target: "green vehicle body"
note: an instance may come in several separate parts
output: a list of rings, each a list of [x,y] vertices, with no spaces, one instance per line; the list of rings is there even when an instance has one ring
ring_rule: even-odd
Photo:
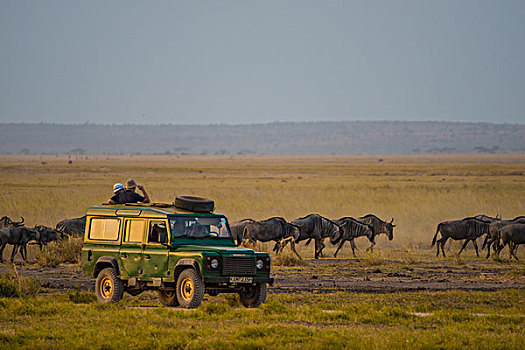
[[[215,295],[222,293],[244,293],[253,286],[263,285],[272,284],[274,280],[270,276],[270,258],[269,254],[237,246],[230,232],[228,221],[224,215],[212,213],[197,213],[181,210],[169,205],[127,205],[92,206],[87,212],[86,227],[81,259],[83,273],[97,278],[101,271],[108,268],[112,269],[122,284],[124,291],[134,295],[146,290],[156,290],[173,291],[176,286],[178,277],[183,270],[194,268],[204,288],[204,293]],[[195,237],[178,237],[171,226],[178,222],[220,222],[222,236]],[[151,237],[156,235],[160,237],[157,241],[152,242]],[[212,263],[215,259],[218,265],[215,269]],[[160,234],[153,232],[160,227]]]

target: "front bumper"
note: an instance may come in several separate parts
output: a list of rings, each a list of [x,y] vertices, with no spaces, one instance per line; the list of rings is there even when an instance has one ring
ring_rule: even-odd
[[[213,277],[205,276],[203,277],[204,283],[206,283],[229,284],[231,284],[229,276],[223,277]],[[273,285],[274,281],[274,278],[268,277],[253,277],[252,281],[249,283],[267,283],[271,285]],[[241,282],[239,282],[235,284],[244,284]]]

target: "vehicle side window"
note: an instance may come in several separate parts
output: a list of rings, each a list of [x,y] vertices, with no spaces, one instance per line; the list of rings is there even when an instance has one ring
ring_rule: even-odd
[[[150,224],[148,238],[148,243],[167,243],[167,234],[166,223],[161,221],[151,221]]]
[[[92,218],[90,224],[89,235],[89,239],[100,240],[114,241],[118,240],[119,236],[120,220],[116,218]]]
[[[146,221],[144,220],[127,220],[126,225],[126,232],[124,241],[127,242],[136,243],[140,243],[142,242],[142,238],[145,230],[146,225]]]

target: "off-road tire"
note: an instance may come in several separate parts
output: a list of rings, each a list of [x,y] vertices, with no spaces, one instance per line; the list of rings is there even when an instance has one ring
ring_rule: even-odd
[[[189,211],[196,212],[204,213],[213,212],[214,208],[214,201],[207,199],[199,197],[187,196],[177,196],[175,199],[174,204],[177,208]]]
[[[179,306],[179,301],[178,303],[177,295],[175,290],[157,290],[157,293],[160,301],[164,306],[175,307]]]
[[[205,290],[204,285],[196,270],[192,268],[189,268],[182,271],[179,275],[177,280],[176,289],[176,293],[178,302],[181,307],[189,309],[198,307],[201,303],[203,299]]]
[[[116,274],[114,269],[110,267],[102,269],[98,275],[96,279],[95,289],[97,298],[99,302],[106,303],[117,303],[122,299],[124,291],[124,285],[122,281]]]
[[[267,296],[267,283],[258,283],[254,286],[246,287],[243,291],[239,292],[240,302],[247,308],[255,308],[266,302]]]

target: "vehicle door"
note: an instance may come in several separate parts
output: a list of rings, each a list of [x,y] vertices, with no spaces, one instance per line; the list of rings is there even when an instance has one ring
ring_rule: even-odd
[[[143,254],[143,246],[147,225],[147,220],[143,219],[125,219],[125,229],[120,251],[120,257],[121,265],[128,276],[133,277],[138,277],[141,273]]]
[[[168,263],[169,250],[167,246],[168,241],[167,220],[150,220],[148,230],[147,240],[144,246],[143,253],[142,268],[145,279],[152,277],[167,277]]]

